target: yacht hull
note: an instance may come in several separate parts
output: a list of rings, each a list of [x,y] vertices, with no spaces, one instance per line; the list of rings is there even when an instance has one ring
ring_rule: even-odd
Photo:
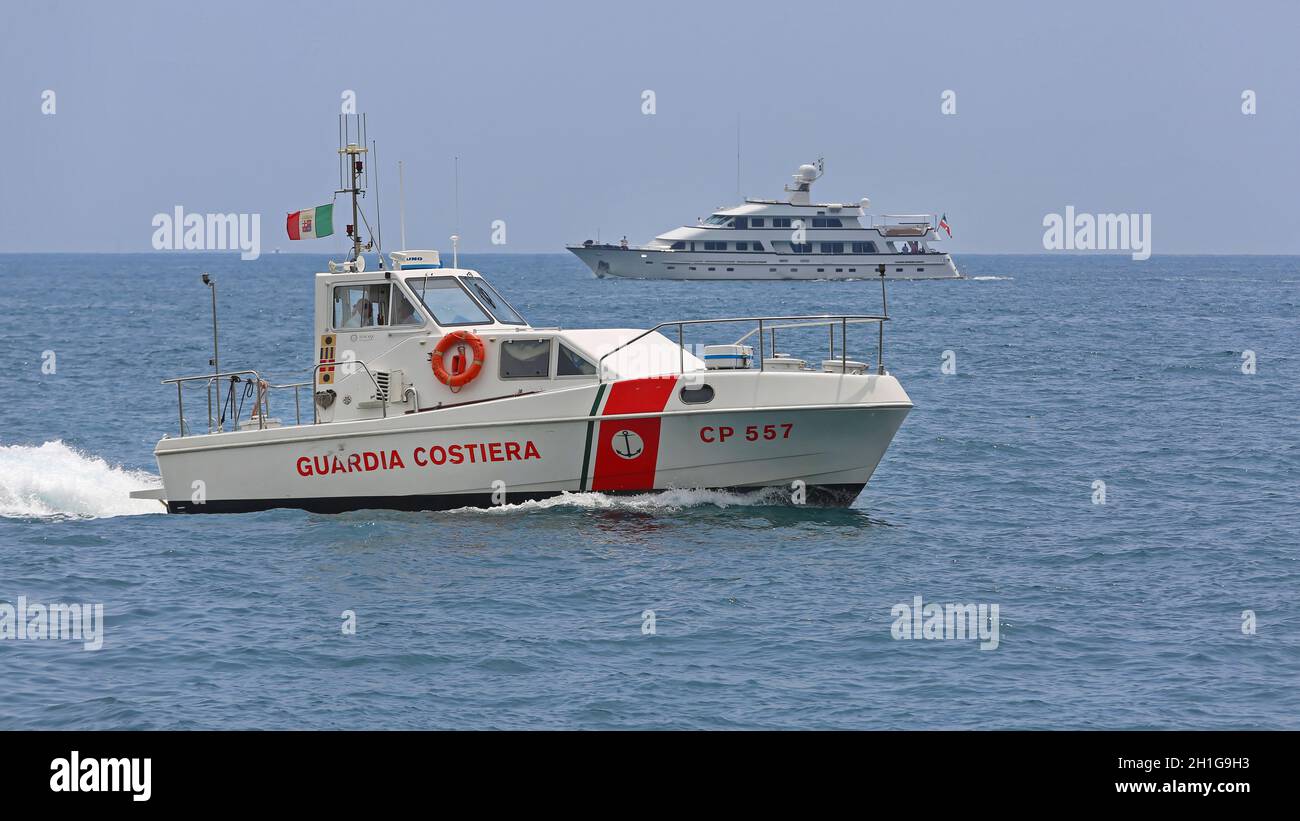
[[[878,278],[878,265],[886,265],[886,279],[962,279],[950,256],[946,253],[830,255],[795,256],[767,253],[697,252],[581,245],[567,247],[599,277],[674,280],[827,280]]]
[[[912,404],[893,376],[739,371],[628,380],[375,419],[163,439],[155,451],[163,479],[166,508],[173,513],[219,513],[291,508],[330,513],[369,508],[425,510],[498,505],[585,491],[619,494],[694,488],[749,490],[779,488],[773,503],[850,505],[873,473]],[[681,388],[702,383],[714,388],[714,399],[703,406],[684,402]]]

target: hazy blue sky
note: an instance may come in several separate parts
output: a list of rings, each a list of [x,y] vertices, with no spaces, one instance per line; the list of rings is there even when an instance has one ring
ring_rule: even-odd
[[[1292,2],[1092,2],[1072,4],[973,2],[472,3],[62,2],[6,4],[0,47],[0,150],[4,159],[0,251],[148,251],[153,215],[181,204],[187,211],[262,213],[264,248],[325,252],[345,247],[341,237],[290,244],[284,237],[284,213],[329,201],[336,183],[337,117],[342,90],[354,89],[378,145],[386,246],[398,247],[397,160],[406,162],[408,245],[446,249],[454,227],[452,157],[461,156],[460,230],[466,250],[549,251],[596,234],[640,241],[736,200],[736,126],[742,128],[742,193],[774,197],[798,164],[825,154],[828,173],[814,191],[822,199],[852,201],[868,194],[879,212],[946,211],[954,230],[953,252],[1041,252],[1043,215],[1073,205],[1082,212],[1151,212],[1154,252],[1160,253],[1300,253],[1300,47],[1300,5]],[[490,224],[506,220],[508,245],[490,246]],[[939,112],[944,89],[956,91],[957,115]],[[1257,92],[1257,115],[1240,113],[1244,89]],[[57,114],[40,112],[44,89],[56,91]],[[644,89],[656,92],[657,114],[641,114]]]

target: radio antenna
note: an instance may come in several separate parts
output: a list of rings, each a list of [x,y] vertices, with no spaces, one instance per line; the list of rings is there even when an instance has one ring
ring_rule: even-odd
[[[736,189],[737,199],[741,198],[741,135],[740,116],[737,112],[736,129]]]
[[[374,162],[376,164],[375,181],[376,200],[375,198],[376,212],[376,244],[379,260],[379,267],[381,270],[385,268],[383,255],[382,234],[381,207],[382,200],[380,192],[377,150],[377,143],[372,140],[370,144]]]
[[[399,160],[398,166],[399,170],[399,212],[400,230],[402,251],[406,251],[405,216],[404,191],[403,162]]]

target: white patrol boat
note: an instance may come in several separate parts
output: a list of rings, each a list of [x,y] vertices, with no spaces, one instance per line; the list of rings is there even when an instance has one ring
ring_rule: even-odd
[[[216,297],[213,289],[214,373],[163,380],[176,388],[180,435],[162,438],[155,450],[163,486],[131,494],[160,500],[173,513],[243,512],[285,507],[326,513],[369,508],[428,510],[503,504],[586,491],[621,493],[687,488],[728,489],[781,488],[793,502],[847,505],[855,499],[875,469],[912,404],[897,379],[885,372],[882,355],[885,314],[677,320],[642,329],[569,330],[533,327],[477,271],[442,266],[438,251],[393,252],[389,269],[368,270],[360,238],[350,225],[352,259],[315,275],[315,365],[307,381],[272,385],[255,370],[221,371],[217,352]],[[816,336],[827,355],[811,362],[777,351],[778,340]],[[687,350],[687,335],[739,326],[733,342]],[[876,343],[874,367],[849,357],[848,343],[866,323],[864,347]],[[196,432],[184,412],[206,390],[207,428]],[[350,158],[354,203],[359,165]],[[366,152],[351,144],[351,156]]]
[[[600,277],[684,280],[836,280],[874,277],[882,264],[889,279],[948,279],[961,277],[949,254],[935,246],[943,231],[952,236],[944,214],[867,214],[870,202],[866,197],[857,203],[812,203],[811,186],[825,172],[822,160],[815,164],[803,164],[786,190],[789,196],[783,200],[751,198],[736,206],[718,210],[694,226],[683,226],[661,234],[645,245],[599,243],[592,240],[567,247]]]

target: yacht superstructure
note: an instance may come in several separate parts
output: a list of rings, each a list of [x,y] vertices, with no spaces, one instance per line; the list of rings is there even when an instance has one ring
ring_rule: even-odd
[[[592,242],[566,246],[598,275],[648,279],[851,279],[877,277],[882,265],[887,279],[934,279],[961,278],[949,254],[931,245],[941,239],[940,230],[950,232],[944,219],[934,214],[888,215],[874,216],[866,212],[871,205],[866,198],[857,203],[812,203],[811,186],[825,171],[821,160],[816,165],[802,164],[791,185],[786,185],[787,199],[746,199],[741,205],[719,209],[696,225],[676,228],[641,246]]]

